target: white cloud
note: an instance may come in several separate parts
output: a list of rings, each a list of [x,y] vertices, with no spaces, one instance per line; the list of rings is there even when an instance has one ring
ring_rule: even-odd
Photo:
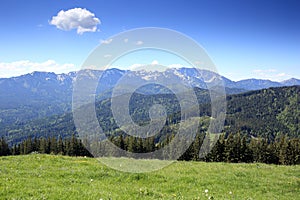
[[[114,40],[112,38],[105,40],[101,40],[100,43],[103,44],[109,44]]]
[[[283,77],[290,76],[285,73],[280,73],[275,75],[277,76],[275,77]]]
[[[266,79],[274,81],[282,81],[287,79],[292,78],[292,76],[283,72],[278,72],[278,70],[274,69],[257,69],[253,70],[254,77],[258,79]]]
[[[178,64],[172,64],[168,65],[168,68],[178,68],[176,69],[181,68],[193,68],[193,66],[187,65],[185,65],[177,63]]]
[[[255,73],[259,73],[257,74],[261,73],[265,74],[266,73],[276,72],[278,70],[274,69],[265,69],[267,70],[260,69],[256,69],[252,71]]]
[[[138,41],[137,40],[136,45],[142,45],[143,43],[143,41]]]
[[[143,64],[134,64],[128,67],[129,70],[136,70],[136,69],[146,65]]]
[[[44,62],[32,62],[28,60],[21,60],[19,61],[18,61],[7,63],[4,62],[0,63],[0,77],[2,78],[6,78],[15,76],[19,76],[25,74],[30,73],[34,71],[52,72],[59,73],[65,73],[78,70],[75,66],[75,65],[70,63],[60,64],[56,62],[53,60],[48,60]]]
[[[126,43],[130,40],[127,38],[125,40],[124,38],[124,43]]]
[[[158,65],[159,64],[157,60],[153,60],[151,64],[154,65]]]
[[[97,25],[101,23],[99,19],[97,17],[96,18],[94,13],[92,13],[84,8],[75,8],[66,11],[62,10],[56,15],[58,16],[53,16],[50,22],[51,25],[55,25],[57,28],[62,30],[67,31],[74,29],[77,29],[77,33],[79,34],[83,34],[85,32],[95,32],[97,29]]]

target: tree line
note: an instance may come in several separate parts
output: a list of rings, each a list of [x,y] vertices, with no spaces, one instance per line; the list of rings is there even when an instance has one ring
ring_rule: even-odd
[[[30,137],[24,140],[20,143],[9,147],[9,146],[3,137],[0,140],[0,156],[15,155],[22,155],[29,154],[34,152],[44,154],[57,154],[71,156],[93,156],[89,152],[85,147],[80,139],[79,139],[73,134],[72,137],[63,139],[60,137],[37,138],[37,137],[32,138]]]
[[[194,161],[219,162],[240,163],[252,163],[254,162],[261,163],[287,165],[291,165],[300,164],[300,138],[289,138],[286,136],[280,136],[273,141],[269,141],[264,138],[248,138],[239,134],[221,135],[205,156],[201,156],[200,149],[202,145],[210,145],[208,144],[203,144],[204,138],[207,137],[203,134],[197,134],[194,140],[182,156],[177,160]],[[89,149],[89,144],[85,141],[80,140],[74,134],[72,137],[64,139],[60,137],[36,138],[28,138],[17,145],[10,147],[7,143],[4,138],[0,138],[0,156],[29,154],[35,152],[46,154],[56,154],[72,156],[87,156],[92,157],[92,154],[86,149]],[[176,135],[171,135],[167,136],[164,142],[156,142],[154,137],[144,138],[146,139],[120,135],[108,137],[110,141],[117,146],[127,151],[137,153],[153,152],[155,150],[165,147]],[[119,156],[113,153],[115,152],[110,152],[112,156]],[[168,159],[168,155],[165,155],[164,159]]]

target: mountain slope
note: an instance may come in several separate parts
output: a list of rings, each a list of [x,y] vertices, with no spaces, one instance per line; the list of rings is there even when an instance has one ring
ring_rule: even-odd
[[[227,112],[224,132],[229,133],[239,133],[254,137],[261,136],[272,140],[278,135],[286,134],[295,137],[300,137],[300,122],[299,103],[300,86],[293,86],[289,87],[272,88],[249,92],[241,94],[231,95],[227,96]],[[75,132],[75,126],[73,120],[72,113],[67,113],[38,120],[34,120],[27,123],[16,123],[12,125],[0,127],[0,136],[4,136],[11,142],[15,143],[29,136],[43,136],[60,135],[64,137],[69,136]],[[136,123],[143,124],[150,120],[147,112],[153,103],[159,103],[165,106],[168,114],[168,121],[176,124],[180,119],[180,108],[173,94],[144,95],[136,93],[131,99],[130,110],[131,116]],[[111,103],[110,98],[96,103],[96,110],[99,122],[104,131],[114,134],[118,127],[115,122],[110,109]],[[200,116],[210,116],[209,94],[208,91],[201,89],[196,89],[196,93],[200,104]],[[173,129],[167,124],[165,128],[167,132]]]
[[[278,135],[285,134],[300,137],[300,86],[292,86],[288,87],[272,88],[249,92],[242,94],[232,95],[227,97],[228,103],[228,107],[226,119],[226,126],[225,131],[229,133],[231,132],[235,133],[239,132],[253,136],[263,136],[273,140]]]
[[[286,80],[281,82],[281,84],[285,85],[286,86],[300,85],[300,80],[293,78]]]
[[[248,80],[244,80],[238,81],[235,83],[235,86],[238,88],[242,88],[248,90],[257,90],[265,88],[276,87],[287,86],[283,84],[278,82],[274,82],[269,80],[251,79],[246,79]]]

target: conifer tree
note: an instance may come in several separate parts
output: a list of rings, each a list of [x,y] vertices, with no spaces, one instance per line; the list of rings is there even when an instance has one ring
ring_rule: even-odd
[[[286,137],[285,135],[281,137],[279,144],[279,164],[285,164],[287,161],[286,152],[287,154],[287,146],[288,146]]]
[[[61,136],[60,135],[58,140],[57,147],[57,153],[63,155],[65,154],[64,149],[64,144]]]
[[[0,139],[0,156],[5,156],[10,155],[10,150],[8,145],[3,137]]]
[[[39,152],[43,154],[46,153],[47,153],[47,142],[45,138],[41,138],[39,144]]]
[[[57,146],[57,141],[55,137],[53,135],[50,139],[50,153],[53,154],[57,154],[58,153],[57,148],[58,144]]]

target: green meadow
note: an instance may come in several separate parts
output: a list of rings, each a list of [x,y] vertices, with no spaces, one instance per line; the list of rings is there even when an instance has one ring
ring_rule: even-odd
[[[190,162],[177,161],[160,170],[144,173],[133,173],[117,171],[106,166],[96,159],[91,158],[48,155],[38,154],[30,154],[32,155],[0,157],[0,199],[100,199],[104,200],[113,199],[239,199],[299,199],[300,195],[300,166],[283,166],[260,164],[240,164],[218,163]],[[126,163],[132,160],[123,158],[120,162]],[[149,165],[159,161],[145,160]]]

